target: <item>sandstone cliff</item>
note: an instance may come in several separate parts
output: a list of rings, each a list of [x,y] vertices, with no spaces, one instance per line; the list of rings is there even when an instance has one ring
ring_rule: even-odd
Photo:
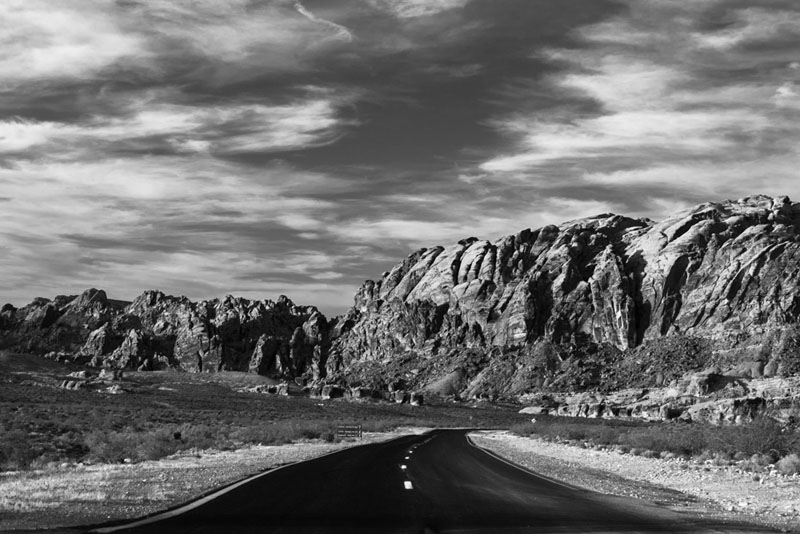
[[[277,378],[318,377],[321,359],[323,371],[329,343],[327,320],[313,306],[297,306],[284,296],[275,301],[253,301],[241,298],[228,297],[195,303],[184,297],[169,296],[157,291],[147,291],[130,303],[109,300],[103,290],[91,289],[78,296],[38,299],[19,310],[7,304],[0,312],[0,348],[30,353],[62,353],[63,357],[111,368],[148,370],[166,368],[175,368],[190,371],[217,371],[224,370],[251,371]]]
[[[712,367],[729,374],[754,377],[796,374],[800,368],[797,324],[800,308],[800,205],[785,198],[758,197],[704,204],[659,222],[606,214],[507,236],[493,243],[469,237],[452,246],[419,250],[376,281],[367,281],[358,291],[343,333],[333,340],[327,374],[370,383],[375,387],[401,383],[442,393],[472,396],[514,395],[543,389],[584,390],[663,385],[687,373]]]

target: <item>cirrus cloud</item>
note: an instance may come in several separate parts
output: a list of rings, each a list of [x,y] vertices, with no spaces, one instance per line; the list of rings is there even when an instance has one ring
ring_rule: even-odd
[[[743,196],[757,192],[796,193],[796,169],[800,161],[795,147],[800,138],[794,84],[798,77],[794,62],[800,55],[796,25],[800,12],[794,4],[778,2],[770,8],[751,8],[734,1],[678,2],[630,2],[624,14],[578,30],[579,47],[542,49],[536,52],[567,69],[549,77],[549,86],[576,102],[583,100],[596,105],[589,110],[551,116],[547,113],[518,111],[490,122],[495,128],[516,139],[516,150],[495,156],[479,164],[480,171],[501,179],[516,179],[520,185],[561,168],[558,180],[563,184],[602,186],[623,181],[640,185],[658,183],[659,195],[670,190],[663,185],[675,185],[669,197],[682,196],[680,184],[690,184],[710,195]],[[696,195],[684,195],[684,204],[694,202]]]

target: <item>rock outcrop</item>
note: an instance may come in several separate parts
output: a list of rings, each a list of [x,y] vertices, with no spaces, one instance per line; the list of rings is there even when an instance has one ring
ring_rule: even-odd
[[[231,297],[195,303],[184,297],[169,296],[157,291],[147,291],[129,303],[109,300],[104,291],[91,289],[78,296],[37,299],[29,305],[18,309],[6,304],[0,313],[0,347],[20,352],[70,354],[72,360],[109,368],[149,370],[172,368],[195,372],[229,370],[254,372],[279,378],[302,376],[323,377],[329,347],[328,320],[312,306],[298,306],[282,295],[277,301],[255,301]]]
[[[327,374],[361,378],[379,373],[378,383],[404,380],[413,387],[456,388],[461,396],[504,396],[545,389],[583,390],[620,388],[632,381],[645,386],[663,385],[687,373],[718,365],[724,373],[761,377],[793,375],[799,370],[797,322],[800,315],[800,205],[785,198],[758,197],[704,204],[659,222],[606,214],[510,235],[493,243],[469,237],[452,246],[418,250],[377,281],[367,281],[358,291],[342,332],[332,342]]]

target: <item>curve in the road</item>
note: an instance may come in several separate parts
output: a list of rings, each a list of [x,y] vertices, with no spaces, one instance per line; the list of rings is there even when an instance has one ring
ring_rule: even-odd
[[[426,434],[402,437],[386,442],[355,447],[260,474],[180,508],[143,520],[97,528],[92,531],[102,534],[196,533],[200,534],[241,533],[337,533],[400,532],[559,533],[597,532],[602,533],[729,532],[742,530],[696,523],[677,513],[639,501],[603,495],[573,487],[535,474],[477,447],[469,441],[465,430],[436,430]]]

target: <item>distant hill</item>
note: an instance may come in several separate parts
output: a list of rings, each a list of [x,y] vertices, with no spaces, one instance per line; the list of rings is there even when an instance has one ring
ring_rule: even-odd
[[[253,301],[232,296],[195,303],[184,297],[169,296],[157,291],[147,291],[130,303],[110,300],[102,290],[90,289],[77,296],[59,296],[52,300],[38,299],[19,310],[7,304],[0,310],[0,347],[18,352],[46,354],[52,357],[111,368],[149,370],[171,368],[194,372],[249,371],[278,378],[290,378],[307,375],[318,378],[318,370],[327,353],[329,324],[325,317],[312,306],[297,306],[284,296],[275,301]]]

